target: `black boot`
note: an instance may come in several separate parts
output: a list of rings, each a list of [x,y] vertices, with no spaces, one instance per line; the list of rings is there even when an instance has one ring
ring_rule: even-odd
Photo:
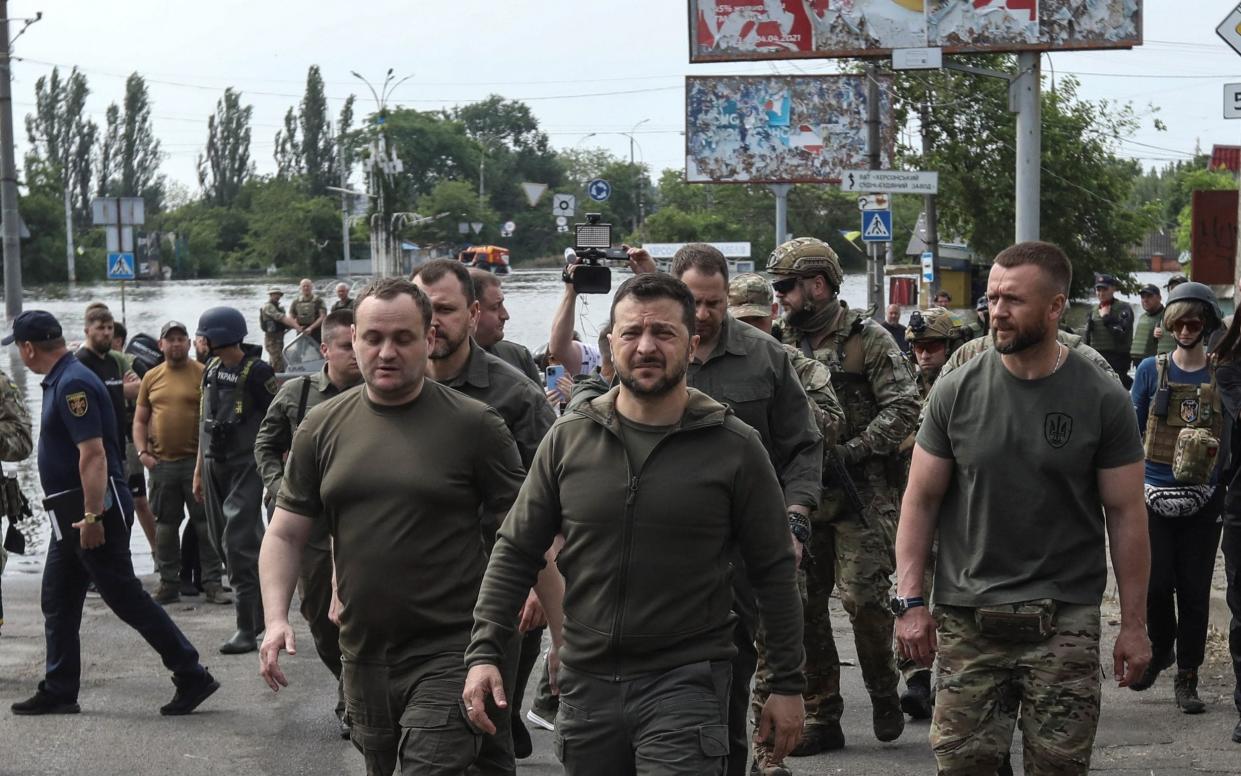
[[[933,702],[930,685],[931,673],[928,669],[914,673],[906,680],[906,690],[900,698],[901,709],[913,719],[918,720],[928,719],[932,716]]]
[[[1205,711],[1205,704],[1199,697],[1197,691],[1198,677],[1196,670],[1181,670],[1176,674],[1174,689],[1176,704],[1184,714],[1199,714]]]
[[[257,635],[258,631],[255,621],[256,609],[253,600],[239,598],[235,601],[237,630],[230,639],[220,646],[219,651],[224,654],[242,654],[257,651]]]

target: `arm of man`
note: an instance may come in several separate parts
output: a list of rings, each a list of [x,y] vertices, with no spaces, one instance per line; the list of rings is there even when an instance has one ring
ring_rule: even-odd
[[[897,581],[897,595],[903,597],[924,597],[923,580],[937,526],[939,510],[953,473],[953,459],[934,455],[917,443],[913,449],[912,463],[902,503],[895,544]],[[895,631],[901,654],[923,666],[930,666],[936,651],[936,627],[927,606],[912,608],[896,620]]]
[[[792,365],[782,348],[776,345],[775,364],[777,376],[772,399],[768,406],[767,413],[773,449],[772,459],[777,462],[779,481],[783,486],[785,504],[807,514],[818,506],[822,489],[823,439],[810,408],[809,400]]]
[[[268,493],[274,498],[278,492],[284,469],[284,456],[290,450],[293,434],[293,428],[289,410],[296,407],[303,382],[310,378],[303,377],[289,381],[280,388],[260,424],[255,443],[255,458],[259,474]]]
[[[141,380],[133,369],[129,368],[123,375],[123,396],[128,401],[133,401],[137,398],[141,384]]]
[[[104,495],[107,484],[107,459],[102,437],[95,437],[78,442],[79,458],[79,474],[82,486],[84,511],[100,516],[104,511]],[[72,525],[79,530],[81,548],[92,549],[105,544],[104,525],[100,520],[88,526],[84,519]]]
[[[896,452],[906,437],[915,430],[921,404],[917,384],[906,359],[892,340],[881,327],[866,325],[863,342],[865,366],[878,408],[877,414],[855,440],[848,440],[849,453],[844,460],[856,462],[869,455],[886,455]]]
[[[0,460],[14,462],[23,460],[29,456],[33,449],[32,426],[30,417],[23,400],[15,384],[0,372]]]
[[[805,691],[802,605],[797,587],[795,559],[784,514],[784,495],[756,431],[752,433],[745,448],[733,491],[731,520],[736,543],[744,559],[746,572],[757,598],[761,622],[766,636],[766,662],[771,675],[769,682],[771,693],[763,708],[755,735],[756,740],[771,740],[774,760],[782,760],[795,745],[801,734],[804,718],[804,706],[801,695]]]
[[[313,332],[317,331],[326,317],[327,313],[326,305],[321,298],[316,297],[316,309],[318,312],[317,317],[306,327],[306,331]]]
[[[1151,648],[1146,632],[1146,598],[1150,568],[1150,548],[1147,522],[1148,518],[1143,495],[1144,465],[1140,460],[1126,465],[1098,470],[1098,486],[1105,513],[1108,539],[1121,607],[1121,626],[1114,648],[1114,675],[1120,687],[1128,686],[1143,674],[1152,657]]]
[[[256,360],[252,369],[248,384],[254,410],[265,414],[273,402],[279,388],[274,371],[268,362],[260,360]]]
[[[573,339],[577,292],[570,282],[565,282],[563,286],[563,293],[553,318],[548,344],[548,353],[559,361],[569,375],[576,375],[580,372],[582,361],[582,352],[580,344]],[[571,276],[577,265],[571,265],[565,270]]]
[[[259,574],[265,621],[265,635],[260,649],[261,675],[274,692],[282,686],[287,687],[288,681],[279,665],[279,655],[282,650],[295,656],[296,648],[293,631],[288,621],[288,611],[300,568],[302,551],[312,531],[313,522],[311,518],[277,507],[262,541],[259,558]]]
[[[149,450],[150,441],[149,432],[149,423],[151,416],[151,407],[138,404],[135,408],[132,429],[133,441],[139,452],[139,461],[146,467],[154,466],[155,461],[154,457]]]

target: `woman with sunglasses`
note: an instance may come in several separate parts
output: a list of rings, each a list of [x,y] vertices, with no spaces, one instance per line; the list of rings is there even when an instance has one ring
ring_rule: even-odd
[[[1221,315],[1211,290],[1201,283],[1186,282],[1169,294],[1163,325],[1177,343],[1173,353],[1145,358],[1137,367],[1131,393],[1146,451],[1145,488],[1151,544],[1151,566],[1147,602],[1147,628],[1153,655],[1149,668],[1130,689],[1141,691],[1151,688],[1162,670],[1177,664],[1174,692],[1177,707],[1186,714],[1199,714],[1206,709],[1197,692],[1198,670],[1204,659],[1211,584],[1220,536],[1224,488],[1219,487],[1221,465],[1227,457],[1229,430],[1218,389],[1216,368],[1205,348],[1205,340],[1221,325]]]

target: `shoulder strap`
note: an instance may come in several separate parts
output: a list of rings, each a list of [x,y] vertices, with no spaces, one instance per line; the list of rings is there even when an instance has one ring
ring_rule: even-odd
[[[1157,388],[1163,388],[1167,386],[1167,374],[1168,354],[1161,354],[1156,357],[1157,381]]]
[[[302,380],[299,402],[296,416],[295,427],[301,423],[305,416],[307,409],[308,400],[311,387],[311,379],[305,376]]]

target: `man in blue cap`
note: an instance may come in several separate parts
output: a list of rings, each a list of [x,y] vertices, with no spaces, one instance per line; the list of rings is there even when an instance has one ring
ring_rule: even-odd
[[[1104,357],[1120,377],[1122,383],[1127,390],[1132,384],[1129,373],[1131,366],[1129,351],[1133,340],[1134,316],[1132,305],[1114,298],[1119,284],[1114,275],[1095,273],[1095,290],[1099,303],[1092,308],[1086,323],[1084,341]]]
[[[10,707],[18,715],[67,714],[79,713],[80,661],[79,627],[88,583],[93,581],[107,606],[132,627],[159,653],[166,668],[172,671],[176,694],[160,710],[162,715],[188,715],[220,686],[200,662],[198,653],[161,607],[150,598],[134,575],[129,546],[134,507],[124,474],[121,440],[108,392],[102,381],[67,350],[61,326],[49,312],[35,310],[22,313],[14,321],[12,334],[0,341],[0,345],[17,344],[23,363],[34,373],[44,375],[41,427],[38,442],[38,467],[47,509],[55,527],[46,558],[42,590],[47,652],[45,677],[32,697]]]

